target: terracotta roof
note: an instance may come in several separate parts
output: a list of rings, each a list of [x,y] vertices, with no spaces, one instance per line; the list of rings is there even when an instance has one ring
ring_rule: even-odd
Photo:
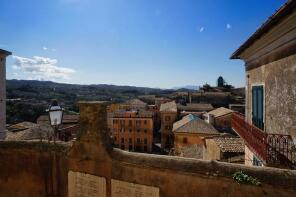
[[[274,14],[268,18],[266,22],[265,22],[250,36],[248,40],[244,43],[234,52],[230,58],[233,59],[240,59],[240,57],[239,57],[242,52],[249,47],[258,39],[276,25],[288,16],[296,7],[296,1],[294,0],[288,0],[286,3],[277,10],[276,10]]]
[[[201,112],[205,111],[209,111],[213,109],[214,109],[212,105],[211,104],[195,103],[194,104],[190,104],[184,105],[178,104],[177,106],[179,110],[186,111],[197,111]]]
[[[15,124],[14,124],[7,127],[8,131],[14,132],[28,129],[34,127],[38,126],[38,124],[30,122],[23,122]]]
[[[192,118],[192,117],[187,118],[192,114],[186,116],[181,120],[174,123],[173,128],[173,132],[178,133],[191,133],[210,134],[219,134],[219,133],[212,125],[197,117]],[[185,117],[185,120],[182,120],[184,119]]]
[[[207,113],[206,115],[209,115],[210,114],[214,116],[215,118],[221,116],[226,115],[230,113],[233,113],[234,111],[227,108],[221,107],[219,108],[218,108]]]
[[[43,138],[41,139],[47,139],[48,137],[48,133],[53,134],[53,130],[51,126],[47,125],[41,125],[35,124],[35,126],[21,131],[16,132],[12,132],[8,131],[6,136],[6,140],[10,141],[14,141],[31,140]]]
[[[190,114],[185,116],[180,120],[178,121],[173,124],[173,131],[177,129],[191,121],[197,118],[198,117],[193,116],[195,115]]]
[[[137,99],[132,99],[125,102],[125,104],[130,105],[137,105],[142,106],[140,105],[145,106],[148,104],[144,102],[139,99],[135,98]]]
[[[216,137],[212,139],[215,141],[213,142],[215,142],[222,152],[230,152],[235,153],[233,152],[242,153],[244,152],[245,145],[244,142],[241,138],[235,137]]]
[[[161,103],[160,110],[162,112],[177,112],[177,106],[175,102],[176,101],[171,101],[173,102],[169,102],[162,104]]]
[[[13,54],[11,52],[1,49],[0,50],[0,54],[3,54],[7,56]]]

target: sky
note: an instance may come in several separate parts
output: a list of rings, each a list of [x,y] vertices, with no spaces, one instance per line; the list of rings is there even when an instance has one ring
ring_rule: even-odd
[[[201,85],[205,83],[215,85],[219,75],[223,76],[227,83],[239,87],[244,86],[245,80],[243,61],[229,59],[232,53],[277,9],[286,1],[282,0],[157,0],[16,0],[0,0],[1,10],[0,15],[0,48],[11,51],[13,55],[7,58],[7,79],[23,79],[46,80],[66,83],[85,84],[104,84],[127,85],[160,88],[166,88],[179,87],[187,85]]]

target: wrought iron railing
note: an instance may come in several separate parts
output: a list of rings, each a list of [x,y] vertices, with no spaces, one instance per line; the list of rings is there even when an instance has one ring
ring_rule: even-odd
[[[248,146],[254,154],[268,166],[280,167],[284,167],[295,168],[295,164],[296,156],[295,146],[290,136],[289,135],[273,134],[268,134],[254,126],[245,121],[245,117],[241,114],[237,113],[233,113],[232,118],[232,127],[235,132],[246,142]]]

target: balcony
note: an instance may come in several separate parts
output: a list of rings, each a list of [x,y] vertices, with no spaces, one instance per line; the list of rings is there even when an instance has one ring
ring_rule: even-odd
[[[232,118],[232,127],[235,132],[243,139],[250,150],[267,166],[279,167],[284,168],[291,168],[296,169],[296,154],[295,147],[291,138],[289,135],[273,134],[269,134],[261,130],[245,121],[245,117],[241,114],[237,113],[233,113]]]

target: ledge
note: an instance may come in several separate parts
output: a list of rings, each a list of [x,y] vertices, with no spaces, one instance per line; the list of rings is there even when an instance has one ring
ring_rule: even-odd
[[[56,144],[50,143],[43,141],[44,142],[36,141],[0,141],[0,149],[24,149],[24,148],[36,150],[41,151],[50,151],[61,152],[66,153],[69,149],[71,147],[71,143],[56,142]]]
[[[296,188],[296,170],[289,170],[267,167],[259,167],[249,166],[238,164],[234,164],[222,162],[196,159],[186,158],[173,156],[157,155],[150,154],[129,152],[114,148],[111,154],[113,160],[120,162],[127,165],[136,165],[140,167],[152,168],[156,168],[164,170],[168,170],[177,171],[177,173],[182,173],[199,174],[207,177],[212,176],[219,177],[232,178],[235,172],[241,171],[256,178],[263,184],[278,185],[279,187]]]

